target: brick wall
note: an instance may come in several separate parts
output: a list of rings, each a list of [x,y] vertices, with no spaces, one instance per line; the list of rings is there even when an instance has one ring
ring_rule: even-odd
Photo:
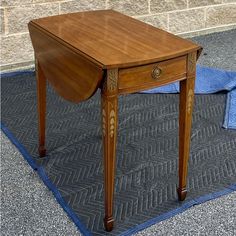
[[[1,38],[1,70],[7,70],[33,66],[33,52],[27,28],[27,23],[32,19],[46,16],[78,11],[82,11],[94,9],[114,9],[146,22],[158,27],[183,36],[189,35],[193,35],[228,29],[236,27],[236,0],[0,0]]]

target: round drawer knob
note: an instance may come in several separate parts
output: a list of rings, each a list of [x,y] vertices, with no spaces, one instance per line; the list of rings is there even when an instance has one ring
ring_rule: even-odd
[[[151,75],[153,79],[158,79],[160,77],[162,70],[160,68],[156,67],[152,70],[152,74]]]

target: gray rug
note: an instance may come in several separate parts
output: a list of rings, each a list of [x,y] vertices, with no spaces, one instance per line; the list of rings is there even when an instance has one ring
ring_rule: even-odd
[[[236,183],[236,132],[221,128],[224,112],[226,94],[202,95],[196,95],[193,119],[193,124],[191,152],[189,163],[188,192],[186,201],[182,203],[178,202],[176,193],[178,162],[178,94],[135,94],[119,97],[119,131],[117,153],[117,163],[115,193],[115,206],[114,215],[116,219],[115,229],[110,234],[104,231],[102,222],[104,214],[103,195],[103,178],[102,149],[100,119],[100,96],[98,92],[91,100],[78,104],[73,104],[63,100],[48,86],[47,121],[47,144],[48,156],[43,159],[38,159],[37,148],[38,141],[36,103],[36,85],[33,73],[22,73],[2,78],[2,121],[14,135],[25,147],[38,164],[42,166],[50,180],[57,188],[65,201],[79,218],[83,224],[94,235],[117,235],[157,216],[177,208],[190,200],[215,192]]]
[[[198,63],[199,63],[205,66],[221,69],[232,71],[236,71],[236,62],[235,64],[236,58],[236,29],[232,29],[232,30],[209,34],[191,38],[191,40],[196,42],[202,46],[203,47],[203,51],[198,61]]]

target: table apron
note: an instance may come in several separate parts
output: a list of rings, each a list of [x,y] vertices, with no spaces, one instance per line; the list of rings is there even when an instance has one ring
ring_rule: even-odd
[[[129,68],[121,69],[119,70],[119,74],[118,87],[119,93],[127,93],[140,91],[146,89],[153,88],[178,81],[186,79],[187,75],[186,76],[187,70],[187,55],[178,57],[172,59],[146,65],[138,66]]]

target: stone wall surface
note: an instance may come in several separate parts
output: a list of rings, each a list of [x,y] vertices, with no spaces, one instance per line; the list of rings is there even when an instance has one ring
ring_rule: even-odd
[[[6,70],[17,69],[25,67],[29,67],[33,65],[33,51],[28,33],[27,24],[31,19],[48,16],[72,12],[103,9],[114,9],[150,24],[176,34],[184,36],[188,36],[231,29],[236,27],[236,0],[0,0],[0,20],[1,48],[1,69]]]

